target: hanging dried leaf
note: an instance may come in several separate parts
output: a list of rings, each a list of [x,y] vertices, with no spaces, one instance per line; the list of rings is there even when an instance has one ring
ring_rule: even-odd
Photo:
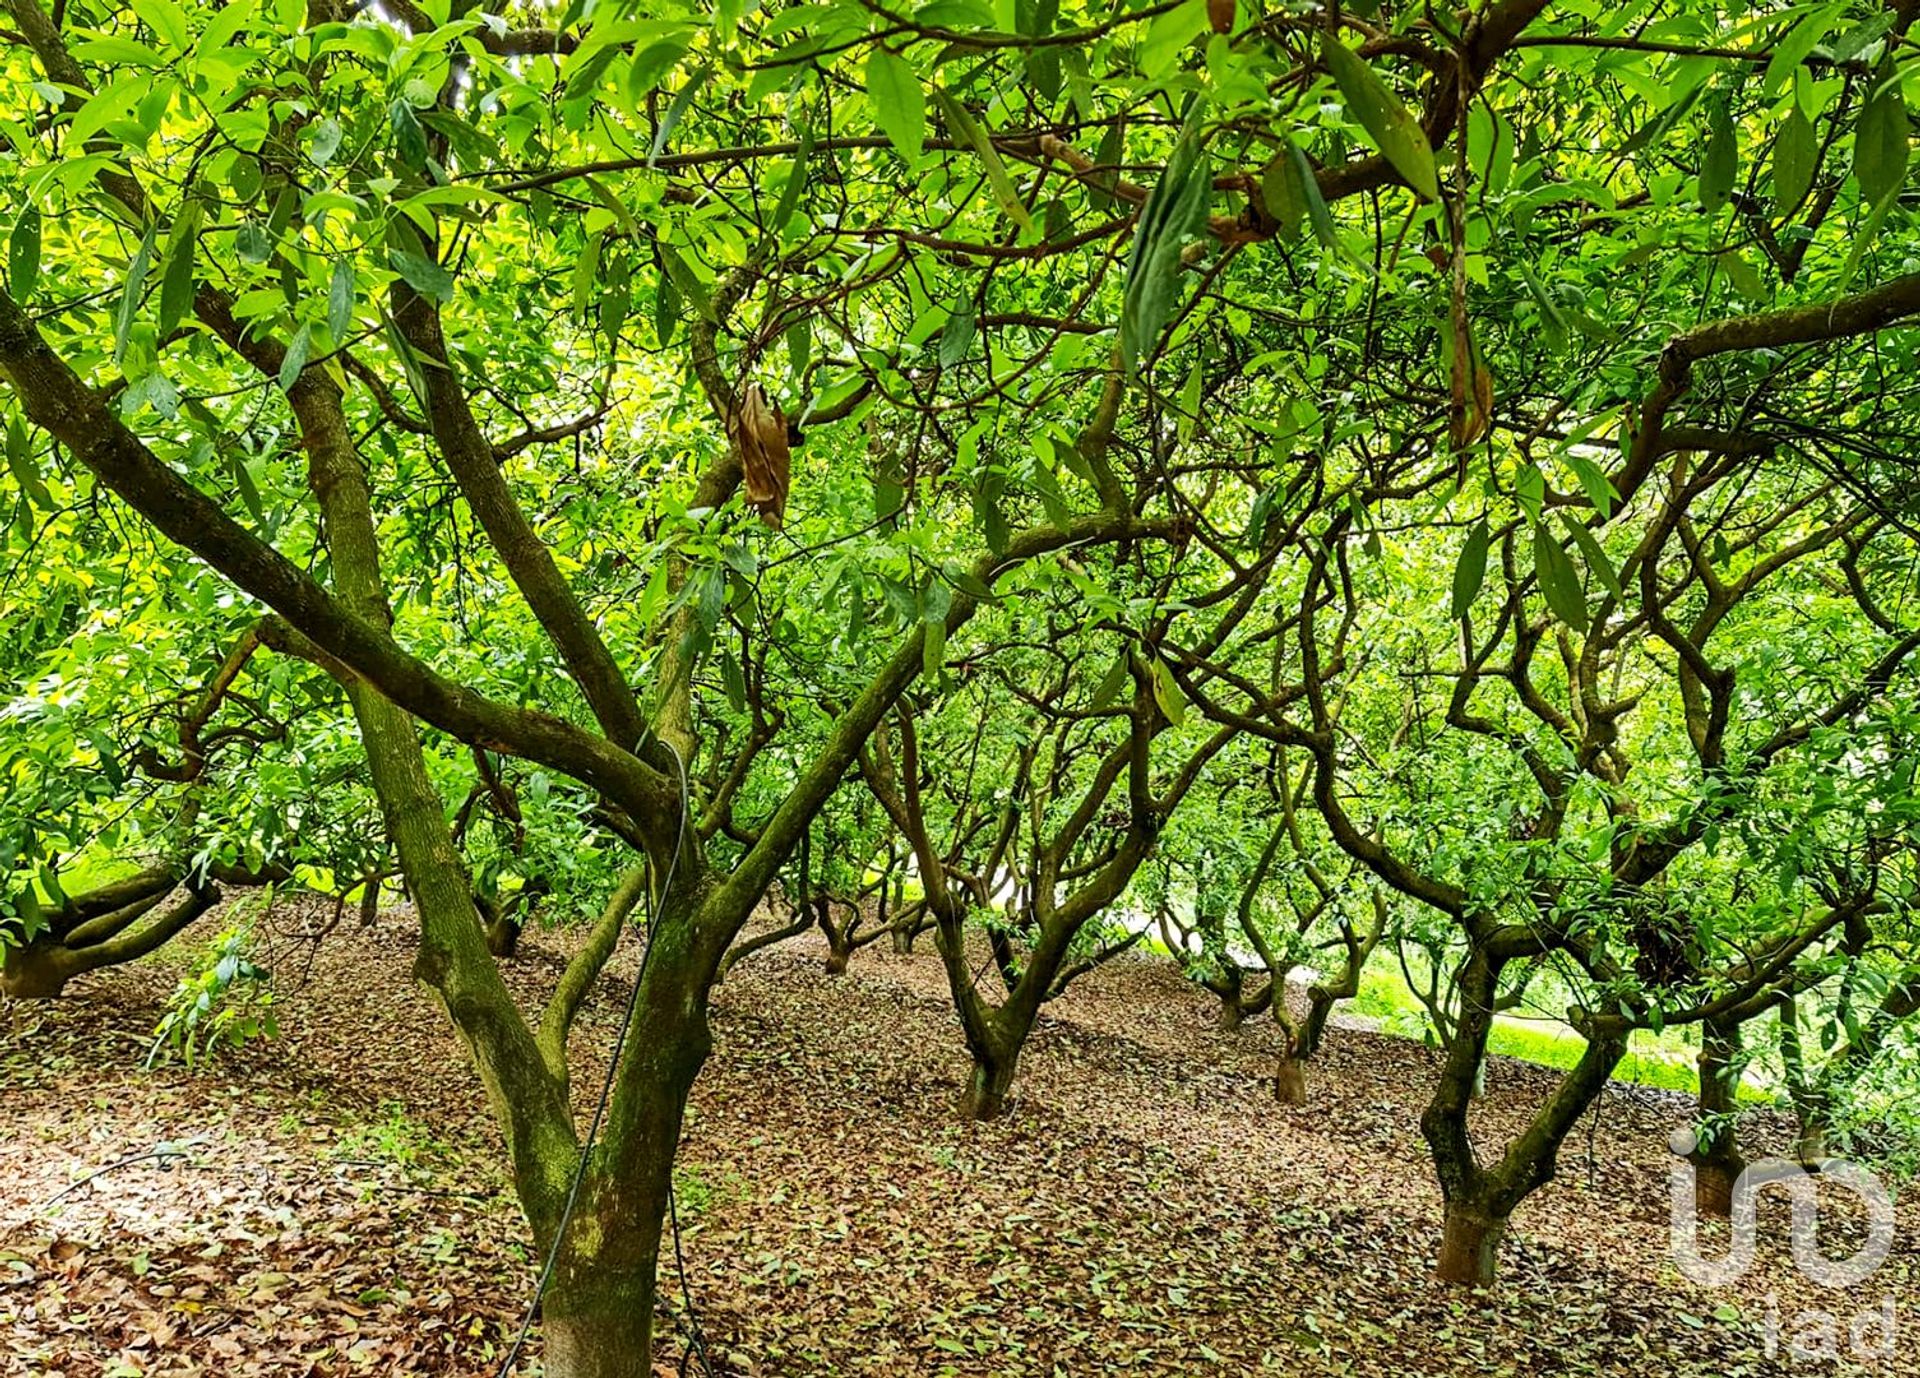
[[[781,527],[790,483],[790,449],[786,418],[757,383],[749,383],[742,391],[728,425],[729,439],[742,466],[746,499],[768,526]]]

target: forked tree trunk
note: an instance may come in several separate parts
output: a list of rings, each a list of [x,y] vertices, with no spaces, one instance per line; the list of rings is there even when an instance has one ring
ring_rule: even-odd
[[[829,949],[825,967],[828,975],[841,975],[847,972],[855,946],[851,940],[850,924],[844,928],[835,924],[825,916],[825,903],[823,900],[820,926],[826,934]]]
[[[857,903],[848,919],[843,923],[836,923],[833,914],[833,900],[824,893],[813,896],[811,901],[817,925],[827,940],[829,950],[824,967],[828,975],[841,975],[847,971],[855,948],[854,935],[859,918]]]
[[[1495,1279],[1499,1246],[1513,1212],[1524,1199],[1555,1176],[1559,1145],[1603,1089],[1626,1046],[1624,1033],[1591,1036],[1583,1053],[1496,1161],[1483,1165],[1468,1124],[1470,1108],[1482,1076],[1504,958],[1479,946],[1471,950],[1459,973],[1460,1012],[1438,1083],[1420,1121],[1431,1152],[1444,1202],[1444,1230],[1436,1275],[1445,1282],[1485,1286]]]
[[[1782,1000],[1778,1012],[1780,1045],[1789,1097],[1797,1122],[1795,1153],[1801,1166],[1813,1168],[1829,1155],[1828,1137],[1831,1120],[1831,1103],[1822,1069],[1812,1068],[1805,1054],[1799,1032],[1797,1004],[1791,995]]]
[[[163,910],[160,903],[175,887],[165,876],[151,893],[129,904],[41,934],[25,945],[0,949],[0,994],[19,999],[49,999],[61,997],[68,982],[78,975],[135,960],[154,951],[189,926],[217,902],[220,892],[211,885],[184,888],[170,907]],[[108,886],[95,893],[113,899],[120,887]]]
[[[1831,1157],[1830,1128],[1822,1111],[1803,1111],[1795,1146],[1796,1157],[1801,1166],[1811,1169],[1818,1169],[1822,1162]]]

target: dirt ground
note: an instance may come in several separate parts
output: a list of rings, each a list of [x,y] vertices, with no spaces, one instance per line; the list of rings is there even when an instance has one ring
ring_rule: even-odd
[[[685,1291],[719,1375],[1632,1375],[1913,1374],[1920,1335],[1919,1218],[1903,1206],[1894,1254],[1869,1282],[1838,1295],[1799,1280],[1784,1249],[1784,1209],[1764,1212],[1760,1264],[1735,1287],[1705,1291],[1681,1280],[1669,1259],[1669,1132],[1685,1121],[1685,1101],[1620,1085],[1565,1147],[1559,1178],[1520,1210],[1491,1295],[1433,1284],[1439,1198],[1416,1123],[1435,1070],[1424,1047],[1345,1026],[1331,1031],[1304,1110],[1278,1108],[1266,1090],[1273,1026],[1216,1031],[1209,999],[1162,962],[1122,960],[1087,977],[1050,1009],[1023,1062],[1012,1114],[992,1125],[961,1124],[953,1112],[966,1064],[936,958],[863,949],[846,976],[828,977],[812,939],[756,954],[715,994],[715,1052],[697,1086],[679,1173]],[[317,953],[286,944],[272,955],[283,1035],[196,1073],[141,1065],[179,956],[83,980],[67,1000],[0,1011],[0,1373],[125,1378],[147,1375],[491,1374],[525,1303],[532,1272],[479,1087],[441,1014],[406,977],[412,946],[404,914],[365,932],[336,931]],[[1502,1141],[1553,1081],[1542,1068],[1496,1061],[1476,1135]],[[574,1038],[582,1087],[611,1036],[635,953],[628,947],[588,1007]],[[532,1000],[551,983],[569,939],[531,933],[509,979]],[[678,1373],[689,1327],[678,1275],[663,1276],[662,1373]],[[1892,1353],[1851,1360],[1849,1324],[1874,1348],[1892,1304]],[[1763,1114],[1747,1127],[1751,1152],[1779,1144],[1784,1127]]]

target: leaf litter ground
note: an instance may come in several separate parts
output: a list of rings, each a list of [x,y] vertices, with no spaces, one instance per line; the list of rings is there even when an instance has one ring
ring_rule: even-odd
[[[1011,1115],[988,1125],[955,1119],[965,1059],[936,958],[865,949],[844,977],[823,973],[824,944],[808,939],[755,955],[714,996],[715,1053],[696,1088],[678,1175],[687,1288],[718,1372],[729,1375],[1633,1375],[1911,1374],[1920,1330],[1920,1217],[1903,1207],[1893,1256],[1868,1283],[1838,1297],[1799,1280],[1786,1253],[1784,1207],[1763,1211],[1760,1263],[1735,1287],[1707,1290],[1681,1281],[1669,1259],[1667,1134],[1686,1120],[1684,1099],[1617,1085],[1564,1147],[1560,1177],[1524,1206],[1505,1245],[1498,1291],[1471,1295],[1431,1283],[1440,1205],[1416,1122],[1436,1069],[1426,1048],[1347,1025],[1331,1030],[1302,1110],[1269,1099],[1272,1026],[1215,1031],[1208,1000],[1163,962],[1123,960],[1093,973],[1050,1008],[1024,1059]],[[176,969],[162,958],[76,983],[72,999],[0,1011],[0,1373],[96,1378],[174,1375],[490,1374],[517,1319],[533,1271],[477,1083],[440,1013],[411,982],[404,915],[364,932],[335,931],[319,950],[278,953],[282,1039],[229,1056],[202,1074],[140,1065]],[[1496,1059],[1475,1130],[1483,1145],[1504,1141],[1553,1082],[1542,1068]],[[629,948],[602,983],[574,1035],[581,1087],[611,1037],[635,958]],[[551,984],[569,937],[532,933],[508,977],[531,1003]],[[1898,1329],[1893,1357],[1848,1358],[1850,1320],[1892,1301]],[[663,1277],[660,1373],[678,1373],[687,1326],[677,1278]],[[1820,1312],[1836,1315],[1839,1360],[1794,1356],[1788,1342],[1821,1340]],[[1780,1146],[1786,1127],[1762,1112],[1743,1126],[1752,1153]],[[1837,1252],[1858,1222],[1830,1209]]]

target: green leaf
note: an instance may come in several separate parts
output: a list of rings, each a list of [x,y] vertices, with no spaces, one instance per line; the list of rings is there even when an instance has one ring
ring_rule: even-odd
[[[1486,521],[1476,522],[1469,532],[1456,565],[1451,585],[1450,617],[1456,620],[1466,615],[1483,586],[1490,543],[1490,534]]]
[[[1339,249],[1335,226],[1312,167],[1303,149],[1289,137],[1282,135],[1286,153],[1295,162],[1298,183],[1304,194],[1309,220],[1317,239],[1329,249]]]
[[[569,57],[565,65],[565,79],[562,88],[562,99],[569,101],[581,101],[589,98],[619,52],[618,46],[604,43],[598,46],[584,45]]]
[[[628,104],[636,109],[643,104],[647,95],[664,81],[685,55],[691,43],[691,36],[659,40],[640,51],[631,59],[626,78],[626,93]]]
[[[30,205],[22,210],[14,225],[9,238],[8,276],[8,294],[15,302],[23,304],[32,296],[36,286],[40,266],[42,220],[41,213]]]
[[[1307,194],[1299,160],[1293,156],[1291,149],[1284,149],[1269,161],[1262,173],[1261,188],[1263,202],[1283,241],[1291,243],[1297,240],[1308,213]]]
[[[33,456],[28,432],[23,418],[17,414],[9,422],[6,440],[6,453],[8,466],[31,504],[43,511],[52,511],[54,505]]]
[[[926,130],[925,97],[917,73],[906,60],[877,46],[866,63],[865,78],[876,122],[910,167],[917,166],[923,152]]]
[[[1127,655],[1123,652],[1096,687],[1090,705],[1093,711],[1101,711],[1112,705],[1126,686],[1129,666]]]
[[[1578,633],[1585,633],[1591,624],[1584,593],[1575,567],[1563,548],[1550,535],[1544,525],[1536,524],[1533,531],[1535,573],[1549,608],[1561,620]]]
[[[1836,20],[1844,16],[1845,6],[1832,6],[1805,16],[1775,45],[1765,70],[1763,93],[1768,100],[1775,98],[1793,79],[1794,73],[1826,36]]]
[[[1187,701],[1169,666],[1157,656],[1153,662],[1152,688],[1155,700],[1164,716],[1173,727],[1178,728],[1186,721]]]
[[[1818,157],[1816,133],[1811,123],[1795,104],[1784,119],[1775,138],[1772,168],[1775,217],[1783,217],[1791,213],[1802,201],[1812,184]]]
[[[1838,278],[1832,290],[1836,293],[1843,291],[1853,278],[1868,249],[1874,241],[1897,200],[1896,196],[1888,195],[1872,205],[1866,217],[1855,229],[1853,242]]]
[[[1174,308],[1185,244],[1205,229],[1211,196],[1211,172],[1199,149],[1196,129],[1190,124],[1176,143],[1160,179],[1142,206],[1130,252],[1119,334],[1123,363],[1128,370],[1134,369],[1153,348]]]
[[[570,305],[571,314],[576,323],[585,322],[587,310],[593,301],[605,231],[596,231],[586,237],[574,262],[571,278]]]
[[[657,128],[649,150],[646,166],[651,169],[665,149],[672,134],[711,74],[712,68],[709,63],[693,72],[675,95]]]
[[[75,114],[67,131],[67,147],[76,152],[107,125],[129,114],[142,98],[149,93],[153,79],[151,75],[137,72],[124,75],[86,101]]]
[[[1157,81],[1169,74],[1181,55],[1198,36],[1210,27],[1206,0],[1187,0],[1183,4],[1158,16],[1147,28],[1139,49],[1139,66],[1150,81]]]
[[[1621,153],[1629,154],[1658,143],[1692,108],[1705,91],[1702,85],[1694,84],[1679,92],[1667,91],[1669,103],[1633,133],[1622,146]]]
[[[811,361],[813,327],[811,317],[806,315],[799,315],[787,326],[784,332],[791,374],[796,381],[803,377]]]
[[[717,314],[705,286],[673,246],[663,241],[656,241],[656,246],[664,272],[682,298],[691,303],[702,319],[710,323],[717,321]]]
[[[747,696],[745,680],[740,666],[730,650],[723,650],[720,657],[723,682],[730,705],[736,713],[745,713],[747,709]]]
[[[1583,560],[1587,568],[1617,602],[1625,603],[1625,591],[1612,562],[1588,525],[1565,511],[1560,516],[1582,552]]]
[[[343,139],[343,129],[335,119],[325,119],[315,126],[308,147],[308,156],[317,166],[324,167],[330,163],[337,152]]]
[[[157,226],[149,226],[141,241],[127,272],[119,305],[115,318],[115,343],[112,357],[116,365],[122,362],[133,322],[138,313],[146,276],[156,240]]]
[[[788,171],[786,180],[769,229],[776,236],[782,232],[797,208],[800,196],[805,187],[807,167],[813,148],[813,137],[810,124],[801,128],[796,153]]]
[[[1421,125],[1365,61],[1330,34],[1323,34],[1322,55],[1349,108],[1386,158],[1415,191],[1431,201],[1439,200],[1439,187],[1432,147]]]
[[[1032,218],[988,133],[955,98],[943,89],[935,87],[932,94],[950,131],[972,146],[980,158],[996,200],[1004,212],[1024,230],[1032,230]]]
[[[231,475],[244,504],[257,523],[264,523],[264,504],[250,469],[237,452],[229,451],[227,456]]]
[[[424,168],[428,157],[428,149],[423,129],[411,105],[402,99],[396,99],[389,105],[389,120],[397,156],[404,166],[417,170]]]
[[[949,576],[954,587],[968,596],[980,601],[999,602],[999,597],[986,582],[969,570],[963,569],[954,569]]]
[[[329,334],[336,347],[343,344],[352,325],[354,301],[354,272],[352,262],[344,258],[334,262],[329,285],[327,322]]]
[[[263,263],[272,255],[272,242],[264,225],[254,220],[247,220],[239,226],[236,232],[236,250],[244,261],[255,264]]]
[[[117,747],[102,729],[96,726],[89,726],[85,731],[97,754],[100,766],[107,779],[109,786],[116,791],[122,788],[125,782],[125,773],[119,762]]]
[[[947,637],[947,629],[944,616],[930,615],[923,620],[924,635],[923,642],[923,671],[930,678],[937,676],[944,666]]]
[[[1856,131],[1854,167],[1864,200],[1876,205],[1896,193],[1904,181],[1909,159],[1910,122],[1899,79],[1882,71],[1881,80],[1861,112]]]
[[[1542,329],[1551,348],[1557,350],[1564,347],[1568,338],[1568,323],[1558,304],[1548,292],[1524,259],[1518,259],[1516,263],[1523,280],[1540,311]]]
[[[176,226],[163,270],[159,306],[159,338],[164,341],[190,309],[194,293],[194,262],[199,216],[197,203],[190,203],[189,209],[183,213]]]
[[[1717,99],[1710,105],[1708,117],[1708,139],[1697,183],[1698,196],[1703,209],[1710,215],[1716,213],[1728,200],[1738,176],[1738,135],[1731,116],[1730,105],[1726,99]]]
[[[952,368],[964,359],[975,335],[976,317],[971,303],[962,301],[953,308],[941,332],[938,348],[938,358],[943,367]]]
[[[452,276],[438,263],[421,255],[398,249],[389,249],[389,262],[396,273],[417,293],[442,305],[452,301],[454,282]]]
[[[597,177],[586,175],[581,179],[602,205],[612,213],[622,233],[636,242],[645,237],[645,232],[641,224],[616,193]]]
[[[1097,209],[1112,210],[1117,204],[1113,191],[1118,178],[1118,168],[1125,158],[1124,121],[1117,119],[1109,124],[1096,151],[1094,161],[1096,170],[1088,176],[1089,200]]]
[[[283,391],[290,392],[305,368],[310,348],[311,337],[309,324],[302,323],[290,341],[278,372],[278,383]]]

